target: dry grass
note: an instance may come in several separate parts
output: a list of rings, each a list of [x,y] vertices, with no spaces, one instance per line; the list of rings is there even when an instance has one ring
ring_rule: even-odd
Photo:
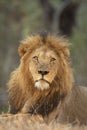
[[[49,125],[44,123],[43,119],[39,116],[30,116],[27,114],[23,115],[25,114],[19,114],[15,115],[1,115],[0,118],[0,130],[87,130],[87,126],[72,126],[71,124],[65,125],[58,124],[54,123],[50,123]]]

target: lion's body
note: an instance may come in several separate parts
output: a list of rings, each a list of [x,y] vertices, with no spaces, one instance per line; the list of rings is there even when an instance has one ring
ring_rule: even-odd
[[[87,96],[87,89],[85,88],[73,87],[73,77],[72,70],[70,66],[69,57],[69,52],[67,42],[65,39],[61,38],[57,38],[49,35],[45,36],[35,35],[37,36],[33,36],[29,37],[24,41],[22,43],[19,48],[19,54],[21,57],[21,62],[19,67],[13,72],[10,80],[8,84],[9,99],[10,109],[10,113],[14,113],[13,114],[21,112],[22,113],[40,114],[41,115],[46,119],[50,121],[56,118],[58,122],[72,122],[78,120],[79,122],[86,123],[87,119],[87,100],[86,102]]]
[[[58,112],[57,122],[64,123],[69,123],[67,122],[73,123],[77,122],[78,123],[87,124],[87,88],[85,87],[73,87],[72,90],[69,95],[67,95],[63,104],[59,113]],[[55,111],[54,112],[55,114]],[[57,114],[57,111],[56,112]],[[53,120],[53,117],[52,118]]]

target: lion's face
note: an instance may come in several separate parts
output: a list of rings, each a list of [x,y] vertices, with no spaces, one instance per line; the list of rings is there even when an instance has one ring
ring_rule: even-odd
[[[18,49],[19,54],[21,57],[21,62],[19,67],[21,78],[20,77],[21,86],[25,86],[31,89],[32,92],[36,90],[35,88],[37,88],[37,90],[47,90],[46,92],[49,91],[53,90],[53,89],[57,91],[61,91],[60,93],[66,94],[67,93],[71,90],[72,86],[73,80],[72,70],[70,66],[70,59],[69,61],[70,52],[69,52],[67,40],[65,40],[65,39],[53,36],[48,35],[48,36],[44,38],[43,36],[37,35],[36,36],[32,36],[27,38],[26,40],[22,41]],[[23,79],[23,83],[22,81]],[[39,92],[41,91],[37,91]]]
[[[58,60],[57,56],[55,52],[51,50],[46,47],[39,47],[41,48],[37,49],[34,51],[33,52],[30,57],[29,69],[33,78],[35,85],[36,88],[43,90],[50,88],[50,85],[54,79],[57,73],[58,69]]]

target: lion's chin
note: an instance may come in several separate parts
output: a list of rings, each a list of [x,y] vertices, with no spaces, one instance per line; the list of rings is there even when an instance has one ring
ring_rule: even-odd
[[[35,82],[35,87],[41,90],[45,90],[50,88],[50,86],[49,82],[47,82],[44,80],[40,80]]]

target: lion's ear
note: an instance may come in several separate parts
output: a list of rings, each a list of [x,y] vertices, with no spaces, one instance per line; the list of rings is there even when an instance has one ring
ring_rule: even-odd
[[[28,44],[22,43],[21,43],[18,48],[18,52],[20,57],[21,57],[27,52],[28,48]]]
[[[70,56],[69,45],[65,44],[66,45],[63,45],[61,49],[63,53],[63,55],[66,57],[64,58],[69,58]]]
[[[70,52],[68,47],[65,47],[64,51],[64,55],[67,57],[70,57]]]

